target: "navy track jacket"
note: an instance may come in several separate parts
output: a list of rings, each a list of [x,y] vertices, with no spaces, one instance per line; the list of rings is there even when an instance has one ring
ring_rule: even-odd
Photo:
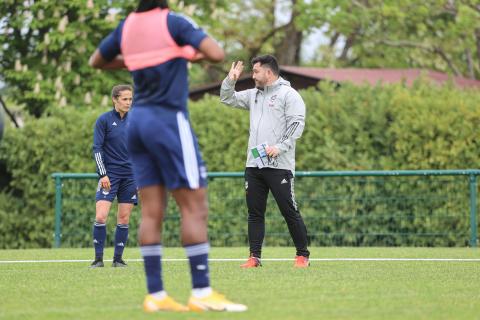
[[[124,178],[133,177],[132,165],[127,150],[127,146],[126,125],[128,113],[121,119],[120,114],[114,109],[99,116],[96,122],[94,130],[93,148],[93,156],[95,160],[97,172],[101,178],[104,176],[119,178]]]

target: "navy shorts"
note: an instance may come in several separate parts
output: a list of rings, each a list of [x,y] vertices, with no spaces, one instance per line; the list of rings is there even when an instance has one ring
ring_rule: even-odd
[[[138,203],[137,188],[134,178],[117,178],[109,177],[111,188],[109,191],[103,189],[99,180],[96,195],[96,201],[103,200],[113,202],[116,196],[119,203],[132,203],[136,205]]]
[[[127,146],[132,162],[135,179],[139,188],[155,185],[162,185],[171,190],[182,188],[196,189],[207,186],[207,171],[201,156],[197,139],[191,128],[186,112],[159,107],[142,107],[133,107],[129,114],[129,120],[127,130]]]

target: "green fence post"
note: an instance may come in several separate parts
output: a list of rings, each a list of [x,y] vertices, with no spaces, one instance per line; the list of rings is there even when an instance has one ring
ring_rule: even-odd
[[[62,181],[61,176],[56,175],[55,178],[55,233],[55,245],[54,243],[55,248],[59,248],[61,244],[61,225],[62,203]]]
[[[477,179],[476,175],[472,174],[469,176],[470,186],[470,227],[471,231],[470,242],[470,246],[473,248],[477,246],[477,218],[476,220],[477,212]]]

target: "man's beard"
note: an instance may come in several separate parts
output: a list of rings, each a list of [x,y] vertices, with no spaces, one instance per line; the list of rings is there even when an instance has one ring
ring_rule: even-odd
[[[262,82],[255,81],[255,87],[260,90],[263,90],[264,88],[264,84],[260,83]]]

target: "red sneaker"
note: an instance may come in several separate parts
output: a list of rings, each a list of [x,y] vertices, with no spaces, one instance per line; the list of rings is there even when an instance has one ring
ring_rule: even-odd
[[[251,257],[248,258],[247,262],[241,265],[240,267],[243,268],[253,268],[262,266],[259,258],[251,256]]]
[[[295,259],[294,267],[299,268],[306,268],[310,266],[309,258],[304,256],[296,256]]]

